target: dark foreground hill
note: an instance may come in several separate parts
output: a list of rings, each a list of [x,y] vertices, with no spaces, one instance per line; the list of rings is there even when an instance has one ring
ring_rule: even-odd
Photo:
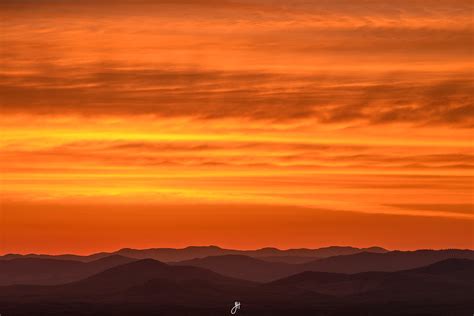
[[[0,309],[4,315],[228,315],[235,301],[241,302],[241,309],[236,315],[448,315],[471,315],[474,307],[474,261],[466,259],[449,259],[425,267],[395,272],[369,272],[350,275],[335,273],[306,272],[269,283],[262,284],[226,277],[206,269],[187,266],[171,266],[148,258],[112,268],[77,282],[54,286],[16,286],[0,287]]]

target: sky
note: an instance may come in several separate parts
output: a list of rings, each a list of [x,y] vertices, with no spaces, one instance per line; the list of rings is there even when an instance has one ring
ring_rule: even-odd
[[[252,249],[269,246],[283,248],[314,248],[331,245],[380,246],[391,249],[446,248],[474,248],[473,161],[473,3],[468,0],[330,0],[233,0],[138,0],[5,0],[0,2],[1,30],[0,108],[1,150],[0,253],[89,253],[123,248],[182,247],[193,245],[217,245],[231,248]]]

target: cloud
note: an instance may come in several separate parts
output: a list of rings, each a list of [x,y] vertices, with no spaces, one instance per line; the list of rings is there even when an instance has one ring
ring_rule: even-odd
[[[157,166],[212,166],[275,170],[279,169],[315,171],[349,171],[356,169],[362,172],[374,170],[381,172],[410,170],[414,172],[419,171],[437,173],[441,170],[471,170],[474,165],[474,156],[458,148],[458,152],[451,152],[446,148],[442,154],[424,154],[423,150],[409,149],[401,147],[394,151],[385,150],[381,148],[364,145],[328,145],[297,143],[253,142],[234,140],[230,138],[226,141],[202,141],[198,139],[191,141],[169,141],[165,142],[149,141],[77,141],[54,146],[39,148],[18,148],[7,146],[3,148],[3,158],[15,161],[35,161],[36,166],[47,165],[65,166],[71,161],[97,166],[110,166],[121,167],[134,166],[138,167]]]
[[[140,241],[146,240],[147,227],[156,232],[157,223],[175,231],[177,226],[198,236],[218,232],[217,237],[228,236],[229,242],[242,232],[240,220],[251,226],[248,245],[275,240],[274,230],[284,228],[282,247],[288,235],[299,236],[295,243],[313,239],[315,226],[323,244],[343,243],[350,239],[364,245],[378,238],[390,247],[465,246],[473,218],[466,208],[472,200],[473,158],[469,128],[474,127],[472,64],[472,0],[379,1],[327,0],[163,0],[0,0],[2,39],[2,68],[0,72],[0,107],[2,131],[2,194],[10,204],[11,214],[41,225],[60,214],[59,227],[70,220],[81,229],[107,222],[117,232],[135,222]],[[174,243],[190,238],[181,234],[169,235]],[[20,236],[27,225],[8,226]],[[226,223],[236,223],[237,231],[229,235]],[[439,232],[448,226],[450,233],[440,242]],[[309,206],[281,211],[278,205]],[[138,205],[145,203],[151,208],[142,214]],[[40,205],[47,200],[65,206]],[[179,205],[178,209],[163,208],[168,203]],[[203,210],[199,205],[208,203],[217,205]],[[210,244],[214,238],[204,238],[201,242]],[[57,241],[57,228],[50,237]],[[400,232],[410,238],[400,240]]]
[[[1,27],[5,47],[0,84],[2,113],[110,115],[131,115],[150,114],[169,117],[190,116],[205,119],[242,117],[258,120],[287,120],[311,119],[322,124],[339,123],[375,124],[404,123],[473,127],[472,76],[472,2],[466,0],[444,1],[365,1],[357,4],[348,0],[326,1],[293,1],[245,0],[113,1],[31,0],[1,2],[1,7],[9,10]]]
[[[451,204],[392,204],[386,206],[391,206],[407,210],[435,211],[464,214],[472,214],[474,210],[474,204],[456,204]]]
[[[189,116],[203,118],[217,118],[238,117],[267,120],[291,120],[311,118],[322,123],[353,122],[364,122],[370,124],[381,124],[397,122],[407,122],[417,124],[445,124],[462,127],[471,127],[474,121],[474,107],[471,95],[472,83],[469,77],[463,74],[454,79],[431,80],[421,77],[417,80],[410,81],[403,75],[371,79],[375,82],[362,82],[362,78],[352,77],[298,76],[281,74],[166,70],[101,70],[91,67],[83,70],[83,75],[76,69],[55,70],[49,76],[45,73],[38,75],[5,75],[1,77],[2,113],[23,112],[41,114],[78,113],[86,115],[99,114],[124,115],[151,114],[161,116]]]

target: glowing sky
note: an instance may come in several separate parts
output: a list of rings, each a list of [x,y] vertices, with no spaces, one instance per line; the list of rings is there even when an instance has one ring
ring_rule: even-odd
[[[65,252],[86,253],[123,247],[171,247],[214,244],[236,248],[277,247],[315,247],[331,245],[380,246],[399,249],[474,247],[473,178],[474,159],[472,133],[474,125],[473,88],[473,3],[468,0],[368,0],[364,1],[194,0],[155,1],[107,0],[5,0],[1,2],[1,70],[0,74],[1,180],[0,253]]]

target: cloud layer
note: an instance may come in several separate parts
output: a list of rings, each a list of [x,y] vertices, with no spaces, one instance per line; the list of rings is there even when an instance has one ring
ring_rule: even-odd
[[[472,83],[472,3],[468,1],[432,1],[428,2],[396,1],[382,4],[376,0],[356,4],[351,1],[293,1],[289,3],[277,1],[139,1],[100,2],[42,1],[3,1],[5,19],[2,26],[4,43],[8,49],[3,52],[4,71],[0,78],[3,112],[110,114],[155,114],[160,116],[235,117],[284,120],[311,118],[320,123],[351,122],[375,123],[410,122],[416,124],[445,124],[462,127],[473,127]]]
[[[472,128],[474,124],[473,87],[472,0],[397,0],[393,1],[307,0],[178,0],[174,1],[130,0],[4,0],[0,2],[0,25],[2,32],[0,83],[2,197],[7,208],[10,249],[37,250],[53,240],[78,241],[64,230],[81,237],[81,252],[100,239],[104,248],[115,247],[122,242],[116,232],[132,227],[137,232],[134,247],[157,246],[156,226],[165,231],[169,245],[189,244],[190,236],[197,236],[192,243],[216,243],[239,248],[270,245],[300,247],[354,242],[369,247],[374,240],[387,247],[472,247],[466,237],[472,234],[472,203],[474,155],[472,148]],[[237,219],[248,226],[232,230],[232,237],[223,228]],[[66,245],[58,243],[43,251],[57,251]],[[91,234],[85,237],[76,233],[85,229]],[[102,229],[115,232],[104,238]],[[35,222],[38,228],[25,233]],[[275,230],[285,237],[276,239]]]

